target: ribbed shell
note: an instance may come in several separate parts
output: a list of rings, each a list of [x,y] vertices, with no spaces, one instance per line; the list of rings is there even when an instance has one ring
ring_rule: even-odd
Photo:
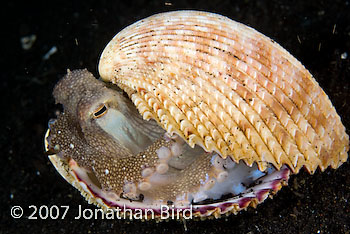
[[[319,166],[322,171],[329,166],[336,168],[347,160],[347,152],[349,148],[349,138],[341,121],[329,99],[312,76],[304,66],[274,41],[251,28],[219,15],[205,12],[191,11],[176,11],[155,15],[134,23],[117,34],[104,50],[99,65],[99,73],[104,80],[113,82],[127,92],[131,99],[145,119],[155,118],[163,128],[170,132],[175,132],[184,138],[190,145],[199,144],[208,151],[215,150],[225,157],[229,154],[235,161],[243,160],[249,165],[256,162],[261,170],[265,169],[268,163],[272,163],[277,169],[286,163],[295,173],[304,165],[312,174]]]

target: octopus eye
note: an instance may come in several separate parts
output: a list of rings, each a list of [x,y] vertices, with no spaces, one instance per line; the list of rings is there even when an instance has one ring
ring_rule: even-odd
[[[107,108],[105,104],[100,105],[95,111],[94,110],[93,117],[96,119],[101,117],[106,114],[108,109]]]

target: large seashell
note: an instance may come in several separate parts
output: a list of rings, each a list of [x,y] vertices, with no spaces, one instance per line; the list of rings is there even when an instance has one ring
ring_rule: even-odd
[[[212,152],[212,163],[236,164],[243,168],[241,161],[250,167],[256,167],[262,172],[270,170],[271,164],[277,171],[268,172],[258,181],[261,185],[252,186],[251,191],[242,192],[240,196],[234,196],[217,199],[201,204],[194,204],[192,208],[197,216],[216,216],[229,212],[236,212],[248,206],[262,202],[270,192],[276,193],[288,178],[290,169],[295,174],[304,166],[311,174],[319,167],[323,172],[328,166],[337,168],[346,161],[349,148],[349,138],[339,117],[327,96],[304,66],[274,41],[251,28],[216,14],[196,11],[176,11],[155,15],[134,23],[121,31],[111,40],[103,52],[99,64],[99,73],[103,80],[115,84],[124,90],[145,121],[154,119],[167,133],[168,137],[177,135],[191,147],[200,146],[207,152]],[[129,201],[105,191],[98,190],[97,186],[84,182],[83,166],[74,160],[56,154],[49,157],[61,175],[81,191],[91,201],[105,208],[126,206],[133,208],[151,208],[159,213],[160,200],[153,203]],[[124,190],[134,194],[135,189],[148,190],[152,186],[148,183],[132,184],[124,184]],[[68,72],[67,78],[78,79],[92,76],[86,71]],[[215,178],[218,182],[232,179],[229,172],[215,174]],[[60,151],[51,141],[49,130],[46,139],[47,150]],[[166,173],[169,166],[165,163],[155,168],[159,174]],[[163,146],[161,155],[170,155],[167,147]],[[181,204],[176,207],[188,208],[188,204]],[[150,174],[152,170],[143,170],[143,174]],[[63,81],[57,87],[66,87]],[[200,172],[193,170],[189,176]],[[84,86],[84,80],[78,84]],[[203,194],[196,193],[195,197]]]
[[[224,157],[230,154],[235,161],[243,160],[249,165],[256,161],[262,170],[268,162],[279,168],[285,163],[296,173],[304,165],[312,174],[319,165],[322,171],[329,165],[336,168],[347,159],[348,139],[340,119],[327,96],[304,66],[271,39],[246,26],[215,14],[191,11],[179,11],[156,15],[140,21],[128,27],[116,35],[103,52],[99,66],[101,78],[117,84],[128,93],[131,99],[145,119],[155,118],[168,132],[175,132],[184,138],[190,145],[199,144],[209,151],[215,150]]]

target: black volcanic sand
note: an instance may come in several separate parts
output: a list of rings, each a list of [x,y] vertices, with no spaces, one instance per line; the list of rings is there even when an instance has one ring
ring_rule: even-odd
[[[3,28],[1,37],[8,42],[3,42],[1,58],[1,133],[0,137],[1,157],[1,202],[0,233],[181,233],[186,231],[192,233],[350,233],[350,166],[348,161],[337,170],[328,169],[323,173],[317,171],[313,176],[303,171],[290,179],[289,186],[282,189],[273,200],[269,199],[256,209],[250,208],[237,216],[233,215],[216,220],[179,222],[171,221],[162,223],[119,220],[75,220],[79,204],[84,208],[96,208],[88,204],[83,197],[57,173],[43,152],[43,139],[48,120],[55,117],[55,112],[61,108],[55,105],[51,92],[56,82],[66,73],[66,69],[86,68],[96,75],[98,58],[106,43],[122,28],[138,20],[159,12],[180,9],[193,9],[206,10],[222,14],[251,26],[278,42],[305,65],[311,72],[333,102],[347,129],[350,129],[350,35],[350,2],[338,0],[326,1],[251,1],[247,0],[234,3],[213,0],[200,2],[194,1],[129,1],[123,3],[100,1],[83,1],[71,3],[57,3],[46,1],[40,4],[26,3],[2,3]],[[41,219],[36,213],[37,220],[29,220],[28,216],[34,211],[30,206],[70,206],[69,210],[64,220]],[[21,48],[20,38],[29,35],[36,35],[36,41],[28,51]],[[10,215],[11,206],[21,205],[24,209],[24,217],[14,220]],[[52,47],[56,47],[58,51],[45,60],[44,56]]]

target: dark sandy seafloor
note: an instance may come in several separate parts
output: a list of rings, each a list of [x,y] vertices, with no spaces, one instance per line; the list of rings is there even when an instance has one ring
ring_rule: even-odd
[[[186,231],[192,233],[350,233],[350,166],[348,161],[336,170],[330,169],[310,175],[303,170],[297,175],[292,176],[287,187],[283,188],[273,199],[269,199],[255,209],[251,208],[237,215],[204,221],[172,221],[159,223],[121,220],[74,220],[79,204],[84,208],[96,208],[88,204],[83,197],[57,173],[44,153],[43,140],[48,120],[55,117],[55,112],[61,108],[55,105],[51,92],[56,82],[66,73],[66,69],[86,68],[97,75],[97,64],[99,56],[107,42],[124,27],[140,19],[155,13],[179,9],[195,9],[216,12],[251,26],[279,43],[304,64],[311,72],[330,98],[349,133],[350,121],[350,1],[331,0],[327,1],[223,1],[130,1],[121,2],[117,1],[77,1],[57,2],[47,1],[40,3],[24,2],[19,3],[13,2],[2,3],[1,15],[3,19],[2,39],[7,40],[2,44],[0,82],[1,105],[0,164],[1,179],[0,186],[0,233],[181,233]],[[42,219],[36,213],[37,220],[31,220],[27,217],[35,210],[29,205],[50,207],[55,206],[70,206],[65,219]],[[21,38],[35,35],[36,39],[33,45],[28,50],[22,49]],[[21,206],[24,210],[24,217],[17,219],[11,218],[10,208],[14,206]],[[57,52],[46,54],[53,48],[57,48]]]

